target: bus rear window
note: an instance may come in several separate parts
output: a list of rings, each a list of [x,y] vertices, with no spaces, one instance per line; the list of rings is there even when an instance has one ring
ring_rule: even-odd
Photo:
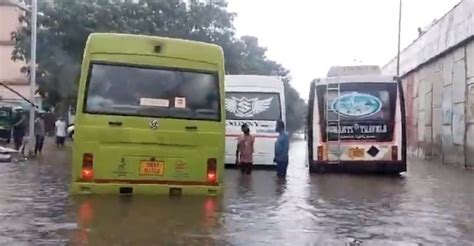
[[[226,92],[226,120],[249,120],[276,121],[281,119],[281,107],[280,98],[278,93],[245,92]]]
[[[88,81],[84,113],[112,115],[155,117],[183,119],[210,120],[220,120],[219,90],[218,75],[213,73],[178,70],[111,64],[102,64],[96,63],[91,65],[90,76]]]
[[[396,105],[397,83],[342,83],[339,95],[335,90],[330,90],[328,96],[325,86],[319,86],[317,90],[320,118],[320,123],[323,131],[326,132],[326,120],[328,120],[328,127],[327,131],[332,139],[336,139],[339,131],[341,140],[364,140],[391,141],[393,137],[394,121]],[[339,128],[337,125],[337,119],[340,119]],[[324,141],[327,134],[323,133]]]

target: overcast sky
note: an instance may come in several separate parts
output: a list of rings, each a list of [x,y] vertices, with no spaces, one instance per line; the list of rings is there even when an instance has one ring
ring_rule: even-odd
[[[383,65],[396,55],[398,23],[398,0],[229,0],[229,10],[238,14],[235,24],[239,36],[250,35],[258,37],[261,45],[268,48],[268,57],[282,64],[291,71],[293,85],[300,93],[303,98],[307,99],[309,85],[313,78],[325,76],[330,66],[335,65],[372,64]],[[461,0],[403,0],[402,48],[410,44],[418,35],[417,27],[427,27],[435,18],[440,18]]]

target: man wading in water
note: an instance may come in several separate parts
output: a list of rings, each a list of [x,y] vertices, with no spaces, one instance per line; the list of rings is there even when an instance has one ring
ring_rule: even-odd
[[[253,163],[254,141],[254,137],[250,134],[250,130],[247,124],[242,124],[241,128],[243,135],[238,138],[238,141],[236,153],[236,165],[241,167],[240,168],[242,173],[251,174],[252,170]]]
[[[276,142],[275,143],[275,154],[274,161],[277,165],[277,176],[281,178],[285,178],[287,173],[287,169],[289,160],[288,151],[289,153],[289,137],[285,130],[285,125],[283,121],[278,121],[277,123],[276,130],[279,134],[279,136]]]

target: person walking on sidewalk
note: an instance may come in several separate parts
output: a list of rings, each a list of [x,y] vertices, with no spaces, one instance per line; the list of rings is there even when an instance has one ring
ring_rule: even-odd
[[[276,130],[279,134],[279,135],[275,143],[275,154],[274,161],[277,165],[277,176],[282,178],[286,177],[288,164],[289,160],[288,151],[289,153],[289,137],[285,130],[285,125],[283,121],[278,121],[277,123]]]
[[[65,140],[67,135],[66,130],[66,124],[62,117],[59,117],[55,124],[56,140],[56,144],[59,148],[59,146],[64,146]]]
[[[35,122],[35,129],[36,139],[35,146],[35,155],[40,154],[41,154],[43,147],[45,136],[45,130],[44,115],[40,113],[36,119]]]
[[[240,167],[242,174],[247,174],[247,175],[251,174],[253,165],[254,140],[254,136],[251,135],[249,127],[247,124],[243,124],[241,127],[243,134],[238,139],[236,154],[236,165]]]

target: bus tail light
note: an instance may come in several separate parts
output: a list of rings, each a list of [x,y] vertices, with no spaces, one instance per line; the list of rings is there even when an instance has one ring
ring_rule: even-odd
[[[322,161],[323,159],[323,153],[324,151],[323,146],[318,146],[317,151],[317,155],[318,161]]]
[[[81,174],[82,180],[87,181],[91,181],[93,178],[93,155],[90,153],[86,153],[83,155],[82,166],[82,170]]]
[[[391,152],[392,160],[398,160],[398,146],[392,146],[391,148]]]
[[[216,183],[217,181],[217,159],[215,158],[209,158],[207,161],[207,181],[210,183]]]

